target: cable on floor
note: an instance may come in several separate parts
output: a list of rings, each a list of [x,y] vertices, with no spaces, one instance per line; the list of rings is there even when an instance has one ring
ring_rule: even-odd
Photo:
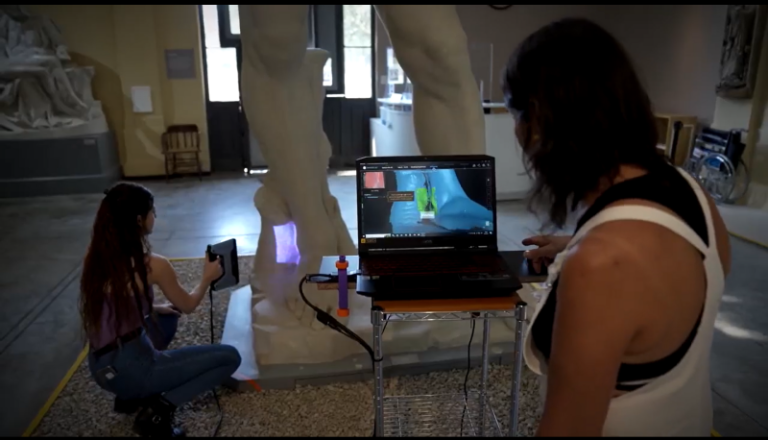
[[[338,280],[338,276],[327,274],[308,274],[303,277],[299,283],[299,293],[304,303],[316,313],[316,319],[321,323],[358,343],[367,351],[371,359],[372,366],[375,370],[375,364],[383,359],[376,359],[372,347],[359,336],[342,324],[327,312],[322,310],[313,304],[307,299],[303,290],[304,284],[308,282],[333,282]],[[374,420],[373,436],[376,437],[376,423]],[[382,336],[388,322],[388,321],[386,321],[382,330]]]
[[[213,288],[214,287],[210,286],[208,291],[210,303],[210,309],[209,307],[210,315],[210,342],[212,346],[215,342],[214,331]],[[223,411],[221,407],[219,399],[215,388],[213,388],[212,391],[218,410],[219,414],[219,419],[217,425],[212,433],[212,437],[216,437],[218,434],[223,422]]]
[[[471,347],[473,340],[475,329],[476,321],[473,319],[471,322],[471,332],[467,348],[467,367],[465,376],[463,384],[464,402],[464,406],[462,412],[460,427],[460,436],[464,436],[463,426],[468,404],[468,381],[471,369]],[[480,422],[483,423],[484,421]]]
[[[304,284],[308,282],[319,282],[318,278],[323,278],[322,282],[332,282],[338,279],[336,275],[320,274],[309,274],[302,278],[299,284],[299,293],[304,303],[316,312],[316,319],[321,323],[358,343],[367,351],[373,364],[382,360],[376,359],[372,347],[363,339],[337,320],[329,313],[322,310],[313,304],[307,299],[303,289]]]

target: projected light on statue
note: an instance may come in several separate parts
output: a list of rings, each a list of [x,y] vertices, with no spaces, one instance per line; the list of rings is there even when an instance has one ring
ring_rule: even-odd
[[[292,221],[283,225],[274,226],[273,229],[275,237],[276,249],[276,262],[282,264],[298,264],[300,259],[300,254],[296,242],[296,226]]]

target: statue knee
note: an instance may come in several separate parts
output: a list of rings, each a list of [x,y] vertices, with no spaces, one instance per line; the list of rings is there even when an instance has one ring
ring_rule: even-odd
[[[422,88],[428,89],[432,88],[459,87],[462,83],[462,72],[467,61],[467,48],[466,39],[463,34],[456,37],[452,37],[445,41],[438,41],[432,38],[427,38],[414,45],[400,50],[397,54],[398,60],[413,83]]]
[[[263,29],[255,35],[253,41],[246,43],[252,45],[261,62],[264,66],[273,76],[278,75],[284,75],[288,73],[297,71],[301,68],[306,50],[307,44],[306,32],[301,29],[292,29],[291,25],[284,28]]]

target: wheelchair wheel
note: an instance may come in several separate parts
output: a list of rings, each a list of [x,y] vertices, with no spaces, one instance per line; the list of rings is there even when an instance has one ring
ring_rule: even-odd
[[[717,203],[730,203],[742,196],[735,193],[737,185],[737,175],[736,170],[732,162],[724,155],[720,153],[711,153],[690,165],[693,177],[697,179],[705,189]]]

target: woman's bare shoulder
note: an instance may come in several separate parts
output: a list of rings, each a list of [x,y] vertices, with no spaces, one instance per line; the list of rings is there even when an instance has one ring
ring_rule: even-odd
[[[170,270],[173,270],[172,266],[168,258],[159,254],[155,253],[151,253],[149,256],[149,265],[151,277],[154,274],[153,278],[157,278]]]
[[[609,298],[613,302],[617,300],[625,300],[633,304],[637,299],[636,292],[652,288],[656,280],[648,275],[652,268],[648,264],[648,256],[657,255],[661,250],[661,244],[654,230],[643,225],[622,225],[623,222],[608,222],[593,229],[575,246],[570,250],[562,268],[562,278],[575,288],[567,290],[579,296],[580,300],[585,300],[584,290],[592,292],[589,296],[595,301],[602,302]]]

